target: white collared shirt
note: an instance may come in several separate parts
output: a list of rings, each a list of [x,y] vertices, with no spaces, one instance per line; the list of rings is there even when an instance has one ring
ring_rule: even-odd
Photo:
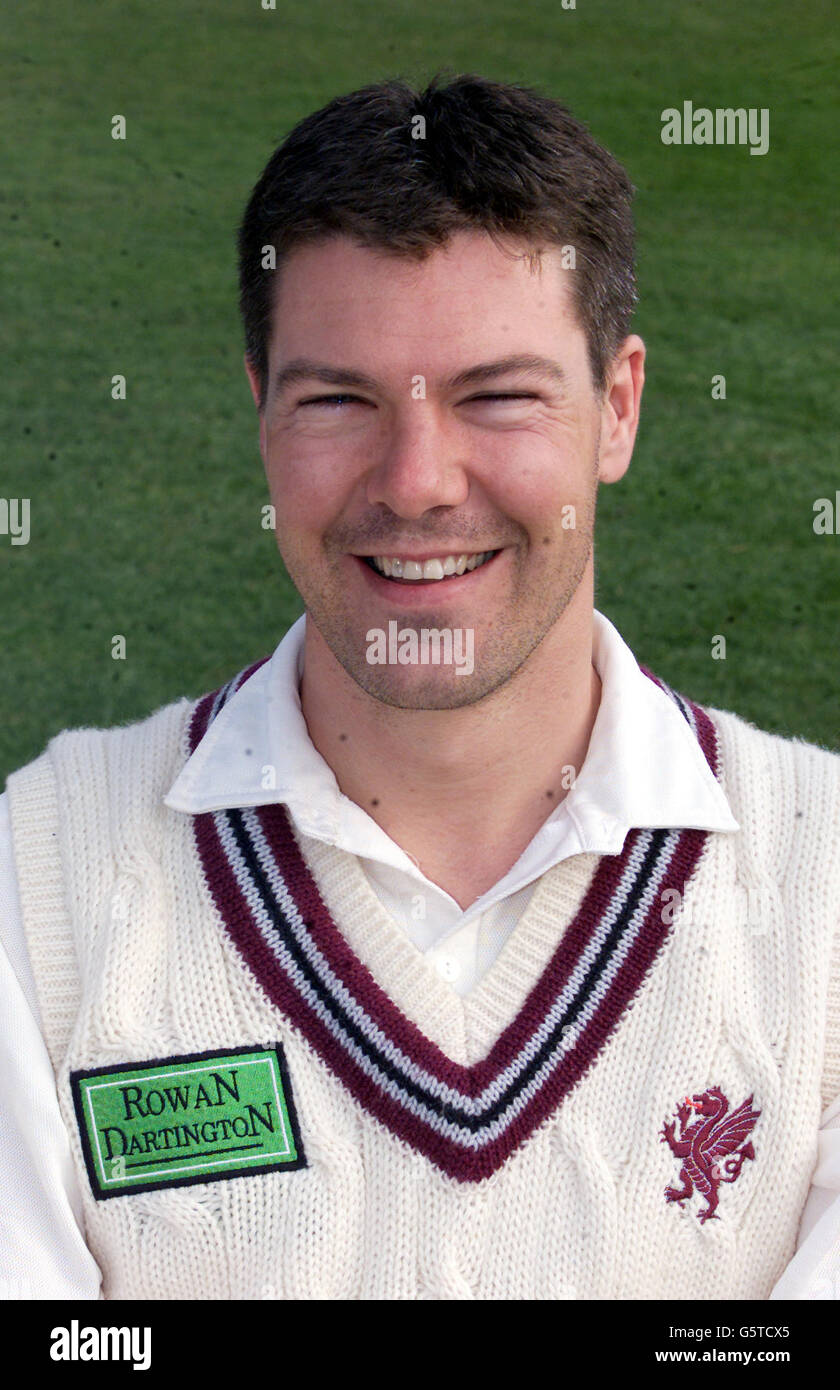
[[[283,801],[300,835],[321,840],[357,856],[377,897],[454,990],[465,995],[492,964],[523,912],[538,879],[553,865],[581,852],[619,853],[630,828],[689,827],[734,833],[739,827],[692,731],[670,698],[643,674],[613,624],[596,610],[593,615],[593,662],[602,682],[601,699],[584,764],[563,801],[553,810],[512,868],[466,910],[434,883],[362,808],[341,793],[334,774],[309,739],[299,700],[305,617],[294,624],[271,656],[223,707],[164,799],[169,808],[189,813]],[[99,1297],[99,1272],[81,1235],[81,1202],[50,1063],[40,1030],[40,1015],[23,932],[5,794],[0,797],[0,1009],[3,1065],[0,1069],[0,1297]],[[823,1116],[819,1162],[803,1217],[798,1251],[770,1297],[840,1298],[840,1098]]]
[[[309,740],[299,698],[305,618],[298,619],[270,658],[224,706],[164,800],[171,809],[194,814],[224,808],[284,802],[299,832],[357,855],[371,885],[385,907],[458,994],[468,994],[495,959],[525,909],[537,880],[552,866],[579,852],[619,853],[630,827],[691,827],[733,832],[739,827],[694,735],[671,699],[646,677],[612,624],[596,610],[593,616],[593,661],[602,683],[601,699],[585,762],[569,792],[540,828],[514,866],[498,882],[465,910],[443,889],[429,880],[411,859],[361,807],[340,792],[334,773]],[[265,769],[273,770],[272,788],[261,786]]]

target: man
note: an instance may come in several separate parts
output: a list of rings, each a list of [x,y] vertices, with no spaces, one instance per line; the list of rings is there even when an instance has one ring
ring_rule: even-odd
[[[8,782],[0,922],[8,950],[4,1173],[5,1268],[41,1294],[118,1298],[752,1298],[833,1296],[828,1255],[839,1227],[840,993],[837,917],[840,758],[822,749],[762,732],[728,712],[703,709],[639,666],[613,626],[593,608],[596,489],[625,475],[637,433],[645,347],[629,327],[634,298],[630,185],[622,169],[562,106],[534,92],[466,75],[419,92],[392,81],[341,97],[301,123],[271,159],[250,200],[239,238],[246,358],[280,552],[307,610],[273,653],[198,702],[182,700],[125,729],[66,732]]]

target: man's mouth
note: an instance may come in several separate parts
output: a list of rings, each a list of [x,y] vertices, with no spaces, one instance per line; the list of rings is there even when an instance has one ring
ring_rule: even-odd
[[[393,581],[412,584],[444,581],[450,578],[460,576],[485,564],[498,554],[498,550],[489,550],[484,552],[469,554],[445,554],[420,560],[397,556],[359,556],[362,560],[382,576]]]

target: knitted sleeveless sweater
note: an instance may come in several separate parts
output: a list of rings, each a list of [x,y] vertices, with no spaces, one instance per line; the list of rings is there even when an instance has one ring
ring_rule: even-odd
[[[840,949],[836,943],[840,881],[840,757],[812,745],[767,734],[728,712],[703,708],[673,693],[742,828],[736,835],[689,829],[632,829],[617,855],[577,854],[546,871],[495,963],[466,998],[451,991],[380,904],[354,856],[311,838],[299,843],[282,804],[188,815],[168,809],[162,800],[204,730],[254,667],[200,701],[181,700],[126,728],[66,731],[7,783],[23,916],[48,1049],[83,1195],[85,1238],[102,1271],[105,1298],[492,1299],[765,1299],[791,1257],[815,1159],[820,1112],[840,1092]]]

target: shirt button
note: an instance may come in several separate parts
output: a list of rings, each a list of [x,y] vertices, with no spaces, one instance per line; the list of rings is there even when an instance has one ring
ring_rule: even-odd
[[[456,959],[451,956],[440,956],[436,962],[436,967],[441,977],[446,981],[450,983],[457,979],[461,972],[460,967]]]

